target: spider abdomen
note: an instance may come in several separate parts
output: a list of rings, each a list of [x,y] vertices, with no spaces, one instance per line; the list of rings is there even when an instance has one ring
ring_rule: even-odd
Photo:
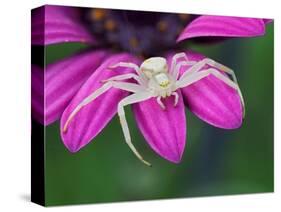
[[[157,74],[164,72],[168,72],[168,67],[166,59],[162,57],[152,57],[146,60],[141,64],[140,69],[145,75],[148,79],[150,79]]]

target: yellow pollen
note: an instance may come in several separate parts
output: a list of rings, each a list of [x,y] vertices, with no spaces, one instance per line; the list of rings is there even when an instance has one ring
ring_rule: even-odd
[[[130,42],[130,46],[132,46],[134,48],[138,47],[139,43],[137,39],[138,38],[133,37],[131,39],[130,37],[129,44]]]
[[[188,14],[178,14],[179,18],[183,21],[185,21],[189,19],[190,15]]]
[[[106,10],[102,9],[93,9],[91,12],[91,18],[96,21],[100,21],[104,19],[106,15]]]
[[[106,19],[105,25],[105,29],[109,31],[112,31],[116,29],[116,24],[113,20],[109,19],[107,21]]]
[[[162,32],[166,31],[168,27],[168,26],[167,22],[163,21],[159,21],[157,24],[157,29]]]

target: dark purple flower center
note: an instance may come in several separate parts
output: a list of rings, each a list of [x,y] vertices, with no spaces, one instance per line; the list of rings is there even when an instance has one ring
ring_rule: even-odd
[[[175,14],[155,12],[145,12],[121,10],[90,9],[89,9],[86,13],[85,20],[88,27],[90,29],[94,36],[98,38],[101,45],[110,47],[119,51],[125,51],[144,56],[148,56],[159,55],[165,51],[172,48],[173,49],[177,48],[176,39],[179,34],[189,21],[192,18],[186,14]]]

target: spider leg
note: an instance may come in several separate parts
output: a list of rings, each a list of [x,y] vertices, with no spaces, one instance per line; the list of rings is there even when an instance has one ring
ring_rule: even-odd
[[[119,67],[131,68],[135,70],[138,75],[140,76],[141,80],[145,80],[146,79],[145,75],[141,72],[139,66],[133,63],[125,62],[119,62],[119,63],[109,66],[110,69],[113,69]]]
[[[175,106],[178,104],[179,96],[177,92],[173,92],[172,94],[175,98],[174,105]]]
[[[238,85],[231,80],[226,76],[221,73],[217,70],[213,68],[212,68],[205,70],[195,73],[194,74],[179,80],[176,83],[176,89],[186,87],[206,77],[210,75],[213,75],[221,80],[229,86],[237,90],[238,89]]]
[[[129,79],[133,79],[137,81],[140,85],[142,85],[142,81],[141,81],[139,76],[133,73],[127,73],[129,74],[124,74],[115,76],[101,81],[102,83],[112,81],[119,81]]]
[[[204,59],[200,61],[184,73],[181,77],[181,79],[185,78],[185,77],[189,76],[194,73],[200,71],[205,65],[209,65],[214,67],[230,75],[231,75],[232,78],[238,89],[236,89],[240,97],[242,103],[243,109],[243,118],[245,115],[245,105],[243,96],[241,91],[235,74],[233,70],[213,60],[208,58],[204,58]]]
[[[178,79],[179,73],[180,68],[185,65],[193,65],[197,62],[195,61],[189,61],[185,53],[183,52],[179,53],[178,53],[173,56],[172,60],[172,64],[171,69],[172,69],[171,73],[172,71],[172,76],[176,79]],[[177,60],[181,58],[185,59],[183,60],[185,61],[179,61],[181,62],[177,63]]]
[[[206,60],[208,59],[206,58],[196,63],[184,72],[180,78],[180,80],[186,77],[191,75],[192,74],[201,70],[207,63]]]
[[[179,58],[184,58],[186,62],[187,60],[188,62],[188,59],[185,53],[183,52],[179,53],[178,53],[173,56],[172,61],[172,68],[175,68],[177,61]]]
[[[221,71],[225,72],[230,75],[231,75],[231,78],[232,76],[234,82],[237,84],[238,84],[236,76],[233,70],[224,65],[213,60],[208,58],[206,58],[202,60],[202,63],[206,64],[204,65],[209,65],[214,67],[220,70]]]
[[[230,75],[235,83],[238,85],[238,84],[237,78],[234,71],[226,66],[215,61],[210,59],[206,58],[206,64],[210,65]],[[245,105],[243,96],[241,91],[239,87],[240,86],[238,86],[238,90],[237,90],[241,99],[241,100],[243,107],[243,118],[245,115]]]
[[[184,60],[184,61],[192,63],[196,63],[196,61],[189,61],[188,58],[184,52],[180,52],[182,53],[178,53],[173,56],[172,61],[172,67],[175,67],[176,63],[178,59],[183,58]]]
[[[180,68],[181,70],[182,66],[190,66],[196,64],[196,62],[192,61],[181,61],[177,64],[176,65],[173,71],[172,70],[172,75],[176,81],[178,79],[180,72]]]
[[[151,92],[138,92],[128,96],[119,102],[118,107],[118,113],[120,120],[121,125],[125,139],[126,142],[135,155],[144,163],[149,166],[151,166],[151,164],[143,159],[134,146],[131,141],[131,138],[128,125],[126,119],[125,114],[124,107],[128,105],[146,100],[152,97],[153,96]]]
[[[239,86],[234,82],[228,78],[228,77],[217,70],[213,68],[209,68],[209,69],[198,72],[193,74],[188,77],[183,78],[176,82],[176,89],[186,87],[206,77],[210,75],[213,75],[225,83],[229,86],[233,88],[238,92],[243,108],[243,117],[244,115],[244,109],[243,98],[241,94]]]
[[[138,92],[143,91],[143,88],[139,85],[133,83],[121,82],[117,82],[111,81],[106,83],[92,93],[81,101],[75,108],[71,113],[64,125],[63,130],[63,132],[66,132],[69,125],[69,124],[78,112],[85,106],[93,101],[98,97],[107,91],[112,87],[127,91],[132,92]]]
[[[157,98],[157,102],[164,111],[166,108],[161,99],[162,97],[163,96],[158,96]]]

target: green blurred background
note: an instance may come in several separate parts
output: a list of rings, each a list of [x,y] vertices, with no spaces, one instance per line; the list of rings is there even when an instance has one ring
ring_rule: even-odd
[[[184,155],[180,164],[173,164],[161,158],[151,150],[136,126],[130,107],[126,107],[126,113],[132,135],[132,139],[137,148],[144,157],[153,164],[152,168],[145,166],[135,157],[125,142],[117,116],[113,119],[107,127],[88,145],[76,154],[71,154],[65,147],[61,141],[58,122],[46,127],[46,205],[72,204],[154,199],[249,193],[268,192],[273,192],[273,39],[273,23],[267,26],[266,36],[254,38],[237,38],[210,45],[194,43],[187,47],[199,52],[228,66],[235,70],[246,104],[246,115],[241,129],[231,130],[225,130],[216,128],[204,123],[187,110],[187,143]],[[59,59],[64,58],[87,46],[79,44],[64,44],[62,45],[52,45],[46,48],[47,64]]]

